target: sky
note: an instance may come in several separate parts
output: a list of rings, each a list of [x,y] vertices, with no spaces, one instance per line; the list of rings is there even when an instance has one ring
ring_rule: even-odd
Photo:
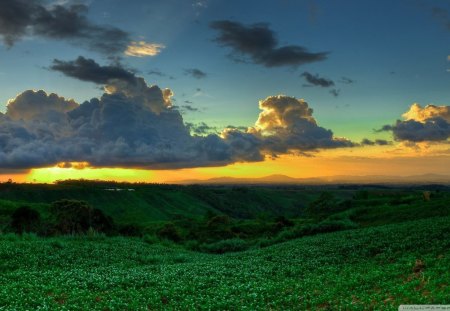
[[[167,0],[161,1],[79,0],[0,0],[0,180],[12,179],[23,182],[52,182],[59,179],[78,178],[149,182],[174,182],[185,179],[204,179],[223,176],[256,177],[278,174],[301,178],[342,175],[391,175],[450,174],[450,2],[445,0],[376,1],[264,0]]]

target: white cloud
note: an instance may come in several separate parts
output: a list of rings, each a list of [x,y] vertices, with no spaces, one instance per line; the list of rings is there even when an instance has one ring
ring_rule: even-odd
[[[143,41],[133,41],[128,46],[125,52],[124,52],[127,56],[138,57],[142,57],[155,56],[159,54],[165,47],[165,45],[156,43],[150,43]]]

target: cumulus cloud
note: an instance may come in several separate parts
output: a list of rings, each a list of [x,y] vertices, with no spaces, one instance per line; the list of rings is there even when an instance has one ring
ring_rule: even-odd
[[[189,68],[191,69],[186,69],[184,70],[185,74],[189,75],[197,79],[202,79],[206,77],[207,77],[207,73],[206,73],[199,69],[195,68]]]
[[[262,111],[254,127],[250,128],[248,132],[253,134],[260,138],[263,149],[273,153],[284,153],[291,150],[310,151],[322,148],[352,147],[356,145],[352,142],[344,138],[340,138],[334,137],[333,132],[318,125],[316,119],[312,116],[313,111],[309,106],[307,102],[302,99],[281,95],[276,96],[271,96],[259,102],[259,107]]]
[[[394,125],[385,125],[378,131],[392,131],[395,140],[400,141],[418,142],[431,141],[446,141],[450,136],[450,106],[444,106],[428,105],[423,107],[416,103],[414,103],[407,112],[402,115],[405,120],[397,120]]]
[[[247,62],[248,61],[268,67],[287,66],[297,66],[308,63],[326,60],[328,52],[320,52],[316,53],[310,52],[304,47],[296,45],[292,45],[280,46],[276,35],[267,24],[262,23],[250,25],[245,25],[240,23],[227,20],[221,20],[210,23],[211,28],[217,30],[220,34],[214,39],[221,45],[232,48],[232,52],[231,56],[236,60]]]
[[[154,112],[159,113],[172,105],[170,100],[173,95],[172,91],[168,89],[162,90],[155,86],[148,87],[144,79],[127,70],[119,65],[114,65],[102,66],[91,59],[87,59],[81,56],[73,61],[68,61],[54,60],[50,68],[53,70],[58,71],[68,76],[84,81],[92,82],[97,84],[104,85],[105,91],[110,94],[118,93],[122,93],[136,101],[140,102]]]
[[[306,82],[307,82],[312,86],[318,86],[327,88],[335,85],[334,81],[331,81],[333,80],[327,78],[321,77],[317,74],[315,74],[315,75],[305,71],[300,76],[305,78]]]
[[[165,45],[156,43],[151,43],[143,41],[136,42],[134,41],[128,45],[126,50],[125,51],[126,56],[140,57],[155,56],[159,54],[165,47]]]
[[[21,120],[26,121],[33,120],[37,120],[42,118],[46,118],[49,113],[53,113],[58,115],[63,114],[77,107],[79,105],[73,100],[67,100],[53,93],[48,95],[42,90],[37,92],[28,90],[22,93],[12,100],[8,101],[6,115],[12,120]]]
[[[318,125],[308,104],[303,100],[281,95],[268,97],[260,102],[261,112],[255,126],[245,130],[241,128],[226,128],[218,135],[215,128],[204,123],[196,124],[185,123],[179,110],[172,106],[170,99],[174,94],[171,90],[148,85],[143,79],[131,73],[125,74],[120,66],[102,66],[91,60],[79,59],[69,62],[58,61],[54,64],[59,66],[60,71],[78,79],[104,85],[106,92],[100,97],[78,104],[72,100],[42,91],[26,91],[8,102],[6,113],[0,113],[0,169],[22,169],[58,165],[62,167],[133,167],[157,169],[166,169],[207,166],[220,166],[238,162],[262,161],[266,155],[275,156],[279,154],[296,151],[301,153],[326,148],[351,147],[356,145],[347,139],[335,137],[331,131]]]
[[[418,103],[414,103],[407,112],[406,112],[401,116],[406,120],[413,120],[421,122],[424,122],[430,119],[437,118],[443,118],[446,122],[450,122],[450,106],[444,106],[428,105],[423,108]]]
[[[15,42],[28,35],[58,40],[65,40],[73,44],[79,45],[98,52],[108,55],[112,55],[124,52],[127,46],[130,41],[128,33],[118,28],[111,26],[98,25],[87,19],[86,15],[88,11],[88,6],[81,4],[76,4],[68,6],[57,4],[50,6],[46,6],[44,0],[2,0],[0,3],[0,33],[5,45],[9,47],[13,46]]]

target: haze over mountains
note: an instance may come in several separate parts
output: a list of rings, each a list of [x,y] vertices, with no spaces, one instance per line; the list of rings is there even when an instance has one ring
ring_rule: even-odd
[[[403,176],[376,175],[356,176],[337,175],[335,176],[324,176],[312,178],[294,178],[289,176],[278,174],[257,178],[246,178],[224,177],[214,178],[202,180],[198,179],[188,179],[175,182],[173,183],[182,184],[337,184],[341,183],[348,184],[414,184],[450,184],[450,175],[430,174]]]

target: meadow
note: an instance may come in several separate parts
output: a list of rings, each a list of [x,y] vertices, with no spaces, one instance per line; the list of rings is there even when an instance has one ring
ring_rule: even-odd
[[[49,185],[2,185],[0,208],[2,223],[0,238],[0,310],[397,310],[400,304],[450,304],[450,196],[446,187],[432,187],[430,200],[423,199],[423,187],[401,188],[368,187],[297,188],[283,187],[193,187],[150,185],[134,185],[135,192],[109,192],[96,188],[70,184],[53,187]],[[25,204],[41,213],[43,221],[51,222],[51,201],[65,198],[80,199],[84,187],[86,201],[93,198],[96,190],[108,198],[114,203],[99,206],[119,227],[121,213],[116,213],[119,204],[112,199],[117,195],[138,196],[151,197],[164,193],[163,198],[189,196],[192,200],[171,206],[177,213],[165,219],[148,217],[140,222],[135,218],[131,223],[137,230],[134,234],[106,233],[90,230],[73,234],[14,233],[8,220],[14,210]],[[261,197],[242,213],[231,204],[238,197]],[[197,210],[189,209],[183,214],[183,207],[194,200],[201,201]],[[278,199],[276,195],[285,197],[275,209],[271,202]],[[150,203],[147,208],[152,216],[154,212]],[[228,212],[218,209],[229,204]],[[128,216],[134,213],[131,203]],[[44,187],[52,195],[41,192]],[[265,195],[271,197],[270,201],[263,200]]]

